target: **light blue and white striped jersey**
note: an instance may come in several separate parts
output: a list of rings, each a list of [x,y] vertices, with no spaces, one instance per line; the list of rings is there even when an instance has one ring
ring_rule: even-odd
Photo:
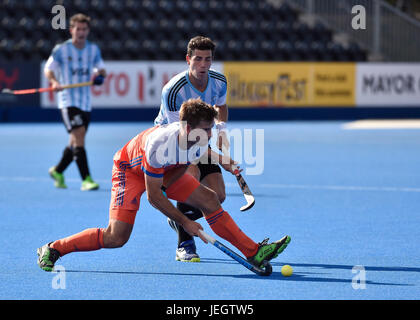
[[[86,41],[85,47],[81,49],[76,48],[72,43],[71,38],[63,43],[55,46],[45,66],[45,70],[52,70],[60,83],[63,85],[91,81],[94,70],[104,68],[104,63],[102,59],[100,50],[96,44]],[[77,107],[84,111],[91,111],[91,97],[90,86],[77,88],[65,89],[57,93],[58,108],[73,107]]]
[[[201,98],[201,100],[211,105],[218,105],[218,106],[226,104],[227,82],[226,77],[222,74],[213,70],[209,70],[208,75],[208,81],[207,86],[204,92],[198,91],[190,82],[188,74],[188,69],[176,75],[163,87],[162,92],[160,111],[154,122],[155,125],[165,124],[179,121],[179,113],[182,103],[192,98]]]

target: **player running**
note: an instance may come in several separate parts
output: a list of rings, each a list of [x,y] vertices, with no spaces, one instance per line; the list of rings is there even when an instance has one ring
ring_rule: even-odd
[[[155,125],[160,125],[179,121],[179,111],[183,102],[191,98],[199,98],[203,101],[213,106],[218,112],[217,122],[216,127],[218,132],[217,143],[218,148],[229,148],[229,144],[226,133],[226,123],[228,119],[228,109],[226,103],[227,82],[224,75],[211,69],[210,68],[214,57],[215,45],[213,41],[207,37],[197,36],[190,40],[187,47],[187,51],[186,60],[189,66],[188,70],[180,73],[172,78],[164,87],[162,91],[161,104],[159,113],[155,121]],[[207,160],[206,164],[191,165],[188,169],[188,173],[192,175],[204,185],[216,192],[216,193],[221,204],[225,198],[225,186],[222,173],[219,165]],[[200,258],[196,251],[196,247],[193,237],[174,221],[168,218],[168,224],[178,233],[178,244],[175,257],[177,261],[194,262],[199,262]],[[178,202],[177,207],[182,213],[187,214],[190,219],[196,220],[204,216],[200,210],[182,202]]]
[[[115,154],[113,169],[111,199],[109,214],[109,223],[107,228],[90,228],[76,234],[44,245],[37,250],[39,267],[46,271],[52,271],[58,258],[75,251],[89,251],[101,249],[122,247],[128,240],[131,234],[140,202],[141,195],[146,191],[149,203],[179,225],[192,236],[198,236],[207,244],[206,238],[198,231],[203,227],[179,211],[168,199],[172,199],[194,206],[202,211],[211,229],[219,236],[228,241],[241,251],[251,264],[259,266],[266,260],[273,259],[284,250],[290,241],[290,236],[285,236],[281,240],[268,244],[266,240],[259,244],[250,239],[235,223],[231,217],[221,206],[216,193],[202,184],[191,175],[185,174],[188,164],[209,156],[218,157],[222,156],[208,149],[208,141],[211,137],[211,132],[217,112],[214,108],[198,99],[191,99],[183,104],[180,111],[180,122],[154,127],[140,133]],[[226,163],[223,168],[232,173],[231,165],[233,161],[228,156],[220,163]]]
[[[82,178],[81,191],[97,190],[100,186],[92,180],[89,169],[85,147],[85,138],[90,120],[91,108],[91,95],[89,86],[62,90],[60,83],[69,84],[87,82],[93,79],[94,85],[101,85],[104,81],[106,74],[99,47],[86,39],[89,33],[90,18],[82,14],[76,14],[70,18],[70,29],[71,39],[55,47],[46,63],[44,70],[45,75],[50,82],[55,91],[58,91],[58,107],[61,111],[61,116],[69,136],[69,145],[65,147],[60,160],[57,165],[48,170],[57,188],[67,188],[63,173],[73,160],[75,160]]]

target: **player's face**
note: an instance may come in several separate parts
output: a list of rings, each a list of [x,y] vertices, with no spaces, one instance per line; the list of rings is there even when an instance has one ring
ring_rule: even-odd
[[[192,142],[192,146],[193,145],[197,143],[201,146],[209,145],[208,144],[212,136],[212,129],[214,126],[214,121],[209,122],[207,121],[203,121],[203,120],[194,128],[190,128],[188,140]]]
[[[194,49],[191,57],[187,55],[187,63],[189,64],[190,74],[196,78],[201,80],[203,79],[207,79],[208,74],[208,70],[209,70],[212,63],[212,51],[210,50],[202,50]]]
[[[73,43],[77,44],[78,45],[84,45],[86,40],[89,33],[89,28],[87,23],[77,22],[71,27],[70,26],[70,31],[72,38]]]

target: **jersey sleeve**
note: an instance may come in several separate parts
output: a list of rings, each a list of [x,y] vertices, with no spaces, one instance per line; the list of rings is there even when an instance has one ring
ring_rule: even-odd
[[[221,106],[226,104],[227,88],[227,83],[225,82],[220,82],[222,83],[219,92],[216,103],[216,105]]]
[[[179,97],[169,97],[170,90],[168,90],[165,87],[162,92],[161,100],[161,104],[159,114],[155,121],[155,125],[163,124],[167,124],[179,121],[179,110],[181,101]],[[179,105],[179,108],[176,106]]]
[[[167,115],[168,123],[178,122],[179,120],[179,111],[169,111]]]
[[[158,139],[157,140],[151,141],[146,142],[142,164],[141,169],[144,173],[155,178],[162,178],[165,170],[164,165],[165,165],[162,161],[162,154],[159,152],[162,148],[162,143],[165,142]]]
[[[147,157],[144,158],[141,167],[141,169],[146,175],[157,178],[162,178],[164,174],[164,168],[162,167],[155,167],[148,163]],[[152,157],[154,157],[153,153],[151,156]]]
[[[96,44],[94,45],[95,51],[94,59],[93,61],[93,65],[94,69],[100,70],[105,68],[105,65],[101,55],[101,52],[98,46]]]
[[[59,48],[59,45],[56,45],[52,51],[52,52],[47,61],[44,67],[44,70],[47,71],[51,71],[56,72],[59,70],[59,66],[62,62],[61,55]]]
[[[54,59],[52,55],[51,55],[46,62],[44,66],[44,71],[50,71],[57,72],[59,69],[59,65],[57,61],[55,60]]]

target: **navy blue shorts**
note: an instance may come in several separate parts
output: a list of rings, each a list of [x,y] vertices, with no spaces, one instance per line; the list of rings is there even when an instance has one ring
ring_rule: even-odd
[[[199,168],[200,172],[200,177],[199,179],[200,181],[204,179],[207,175],[214,173],[221,173],[221,169],[219,165],[217,164],[212,164],[209,158],[209,163],[207,164],[198,163],[197,166]]]
[[[68,133],[70,133],[73,129],[84,126],[86,130],[87,131],[90,121],[90,112],[86,112],[76,107],[66,107],[68,108],[63,108],[61,109],[61,113],[62,119]]]

